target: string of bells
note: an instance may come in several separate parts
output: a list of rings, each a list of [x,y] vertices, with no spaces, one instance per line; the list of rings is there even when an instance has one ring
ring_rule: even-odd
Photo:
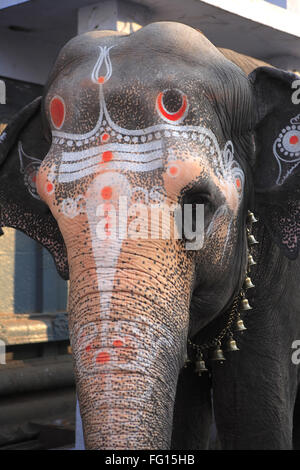
[[[194,362],[194,369],[197,375],[201,376],[204,372],[208,372],[204,358],[204,354],[207,350],[209,360],[215,363],[223,364],[225,360],[224,352],[232,352],[239,351],[237,343],[234,337],[236,333],[242,334],[247,329],[241,315],[252,309],[246,296],[246,292],[250,289],[255,287],[251,280],[250,273],[252,266],[257,264],[254,259],[251,250],[253,246],[259,244],[252,233],[252,225],[258,221],[252,212],[248,210],[246,232],[247,232],[248,258],[246,273],[242,288],[239,293],[235,298],[232,306],[229,312],[228,319],[226,325],[218,335],[213,340],[201,345],[195,344],[188,338],[188,348],[194,352],[194,360],[187,359],[185,367]]]

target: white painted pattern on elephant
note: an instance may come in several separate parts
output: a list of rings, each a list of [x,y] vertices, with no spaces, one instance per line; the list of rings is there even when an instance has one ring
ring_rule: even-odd
[[[164,164],[163,144],[162,133],[156,134],[158,140],[140,144],[133,144],[112,142],[101,146],[91,147],[83,150],[72,152],[63,152],[58,176],[59,182],[64,183],[72,182],[91,174],[97,173],[104,170],[123,170],[137,172],[152,171],[156,169],[163,168]],[[165,131],[167,126],[173,131],[170,135],[176,138],[183,134],[185,139],[190,139],[204,145],[208,149],[213,161],[213,166],[220,181],[232,182],[238,191],[241,196],[244,183],[244,174],[238,163],[234,158],[234,149],[231,141],[226,142],[223,152],[221,151],[217,140],[212,131],[200,126],[180,126],[175,132],[175,126],[166,124],[165,123],[155,127]],[[107,162],[104,157],[107,151],[112,154],[112,158]],[[144,136],[147,141],[147,133],[148,129],[144,129]]]
[[[150,171],[163,167],[163,152],[162,141],[156,141],[145,144],[134,144],[130,145],[126,144],[113,143],[91,148],[83,151],[75,152],[63,152],[59,172],[58,181],[61,183],[67,183],[75,181],[83,177],[104,170],[124,170],[136,172]],[[113,159],[110,161],[101,160],[101,156],[108,155],[108,151],[113,154]]]
[[[94,179],[87,191],[86,198],[86,211],[88,219],[91,237],[98,282],[98,287],[100,294],[100,311],[104,316],[110,309],[110,303],[113,287],[115,272],[124,236],[120,231],[118,237],[108,236],[106,240],[100,239],[97,230],[100,215],[99,208],[104,208],[105,204],[109,204],[108,211],[114,206],[117,211],[120,194],[128,199],[131,192],[131,187],[125,175],[114,172],[107,172],[99,175]],[[116,230],[116,227],[110,227],[109,230]]]
[[[283,128],[274,142],[273,147],[273,153],[278,163],[279,169],[278,176],[276,182],[277,185],[282,185],[288,176],[292,174],[300,162],[300,114],[299,114],[290,120],[290,124]]]
[[[98,84],[102,84],[109,80],[111,76],[112,72],[112,67],[109,52],[114,46],[109,46],[111,47],[106,46],[102,47],[103,46],[98,46],[100,50],[99,58],[98,59],[96,63],[92,72],[92,80],[93,82]],[[105,74],[101,73],[102,68],[103,70],[103,66],[106,69],[104,70]]]
[[[40,198],[37,192],[36,179],[42,161],[34,157],[29,156],[23,149],[22,143],[20,140],[18,143],[18,152],[20,163],[20,171],[24,176],[24,183],[32,197],[36,199],[40,199]],[[25,160],[30,161],[25,167]]]
[[[131,322],[121,319],[117,321],[110,322],[110,334],[106,335],[107,328],[103,328],[102,323],[110,320],[109,317],[101,317],[101,322],[89,322],[73,332],[71,336],[71,342],[73,350],[78,351],[76,359],[78,369],[81,378],[87,375],[92,375],[99,371],[121,370],[147,374],[154,365],[158,358],[158,354],[162,353],[166,360],[167,353],[173,356],[173,352],[177,349],[179,342],[184,348],[185,342],[185,334],[184,330],[181,331],[182,337],[180,337],[176,345],[169,329],[165,324],[154,324],[153,321],[144,315],[140,316],[138,321]],[[118,360],[118,353],[120,349],[127,349],[131,355],[127,362]],[[99,354],[107,355],[111,359],[108,361],[98,361]],[[145,338],[147,338],[147,343],[151,344],[151,351],[145,347]],[[171,364],[172,367],[179,367],[183,364]],[[163,345],[167,346],[164,351]],[[178,356],[183,358],[183,354]]]
[[[218,167],[216,172],[220,179],[222,185],[222,179],[226,181],[231,180],[234,182],[234,186],[238,189],[239,193],[241,193],[244,186],[244,173],[237,161],[234,158],[234,147],[232,141],[227,141],[225,145],[222,153],[222,157],[220,159],[222,162],[221,169],[220,171]]]
[[[166,122],[154,125],[144,129],[126,129],[113,122],[106,106],[103,84],[108,81],[112,74],[112,68],[109,54],[110,48],[100,46],[100,54],[92,72],[92,82],[99,84],[99,102],[100,106],[98,122],[93,130],[84,134],[71,134],[57,130],[53,131],[53,143],[58,145],[77,146],[89,146],[77,152],[63,152],[62,161],[59,168],[59,182],[64,183],[72,182],[89,175],[99,172],[104,169],[112,169],[139,172],[158,170],[164,166],[163,156],[164,138],[178,138],[184,140],[196,141],[205,146],[212,158],[214,167],[219,178],[233,182],[239,193],[243,193],[244,173],[233,156],[234,151],[232,142],[228,140],[222,152],[215,135],[211,130],[201,126],[179,125],[187,115],[188,107],[187,97],[179,90],[175,90],[184,96],[185,102],[185,108],[183,114],[176,122],[170,123],[170,119],[163,117]],[[90,147],[97,137],[101,138],[105,135],[109,142],[100,146]],[[105,65],[105,75],[100,76],[100,71]],[[108,152],[111,154],[109,159],[103,158]],[[160,111],[164,110],[163,103]]]
[[[171,357],[174,359],[174,352],[177,348],[174,338],[169,339],[162,335],[155,336],[152,331],[156,327],[151,323],[148,330],[151,337],[151,351],[148,351],[144,346],[145,337],[143,336],[141,343],[137,350],[138,352],[135,362],[122,364],[117,362],[114,365],[113,370],[119,371],[124,370],[134,373],[135,377],[143,376],[144,378],[155,375],[155,371],[158,361],[161,360],[160,356]],[[139,428],[143,428],[145,419],[145,413],[151,401],[155,388],[158,384],[152,380],[145,380],[145,387],[138,396],[126,396],[126,405],[135,408],[135,415],[130,420],[131,425],[135,424]],[[119,394],[114,392],[112,384],[112,366],[105,365],[100,371],[104,371],[107,367],[110,373],[104,375],[104,389],[100,396],[93,404],[95,410],[105,407],[109,412],[108,421],[108,425],[112,424],[114,420],[113,411],[119,398]],[[168,377],[173,377],[165,382],[163,387],[164,393],[168,398],[165,403],[165,407],[168,408],[167,415],[171,421],[175,397],[177,376],[181,367],[169,359],[168,366],[178,367],[179,370],[169,371]],[[158,382],[163,379],[159,377]]]
[[[169,395],[170,401],[169,416],[172,412],[172,405],[176,388],[176,378],[182,363],[168,360],[169,356],[174,359],[174,353],[180,344],[182,348],[186,348],[186,334],[183,328],[180,337],[176,342],[168,327],[163,324],[156,324],[146,316],[141,315],[138,322],[133,322],[129,325],[128,321],[120,321],[110,323],[110,334],[107,333],[108,322],[105,326],[106,320],[101,319],[101,330],[94,321],[84,325],[71,333],[71,342],[73,349],[77,351],[76,359],[79,382],[89,376],[102,372],[101,379],[101,397],[93,402],[94,411],[105,407],[108,412],[107,421],[109,425],[114,419],[113,412],[115,401],[111,372],[127,371],[145,377],[153,375],[153,369],[159,361],[163,361],[175,370],[170,374],[174,379],[174,383],[166,382],[165,393]],[[148,404],[156,383],[150,380],[145,382],[146,386],[139,398],[139,404]],[[146,409],[140,405],[136,412],[136,420],[139,426],[143,426],[143,414]],[[120,349],[127,349],[130,356],[127,361],[120,361],[118,354]],[[128,396],[125,401],[135,407],[137,401],[135,396]],[[98,360],[99,357],[109,357],[109,361]],[[145,347],[145,342],[151,345],[151,350]],[[184,357],[183,350],[177,357]],[[106,370],[110,374],[105,374]],[[78,428],[82,425],[78,423]]]
[[[101,383],[101,397],[93,402],[93,407],[95,411],[104,407],[108,412],[107,420],[110,425],[114,419],[113,412],[115,401],[111,371],[125,371],[146,377],[150,374],[159,360],[163,360],[170,366],[175,368],[174,373],[169,374],[174,378],[174,383],[170,382],[166,383],[165,393],[169,395],[170,400],[165,404],[169,407],[168,416],[172,414],[173,403],[176,386],[176,379],[178,371],[183,365],[179,362],[169,361],[168,357],[174,358],[174,353],[180,343],[182,348],[186,348],[186,334],[184,330],[181,331],[181,336],[176,342],[166,325],[153,323],[147,316],[141,315],[139,322],[132,323],[128,331],[128,321],[113,322],[109,337],[101,324],[101,331],[99,331],[96,323],[92,322],[82,326],[71,334],[71,341],[72,347],[77,353],[76,359],[79,382],[86,377],[103,372]],[[152,395],[155,385],[152,381],[149,381],[139,398],[140,405],[149,403],[149,399]],[[120,347],[115,347],[116,343],[122,343],[121,349],[129,347],[129,351],[135,350],[136,354],[127,362],[119,361],[118,354]],[[139,426],[143,426],[144,419],[143,414],[146,408],[139,406],[136,411],[136,421]],[[135,396],[128,396],[125,401],[133,407],[137,407],[137,400]],[[100,362],[96,359],[102,354],[109,354],[109,362]],[[82,422],[78,415],[76,426],[76,432],[81,433]],[[147,343],[151,343],[151,351],[144,346],[147,335]],[[185,357],[182,350],[177,357]],[[105,374],[106,370],[110,374]]]

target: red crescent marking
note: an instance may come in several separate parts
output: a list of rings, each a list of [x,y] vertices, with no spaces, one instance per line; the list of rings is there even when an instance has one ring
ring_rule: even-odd
[[[124,346],[124,345],[123,341],[119,340],[115,340],[113,343],[114,346],[116,347],[120,347]]]
[[[63,102],[60,98],[56,97],[51,100],[50,105],[50,111],[51,119],[53,123],[56,128],[61,128],[63,124],[65,117],[65,106]]]
[[[177,112],[174,113],[170,113],[165,110],[163,106],[162,100],[163,96],[163,92],[160,92],[157,98],[157,106],[159,111],[163,116],[169,120],[174,121],[176,121],[180,119],[184,114],[186,110],[187,106],[187,99],[186,95],[182,95],[182,104],[180,108]]]

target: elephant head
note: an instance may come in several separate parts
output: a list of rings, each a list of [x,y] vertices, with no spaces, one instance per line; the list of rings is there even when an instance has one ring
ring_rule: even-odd
[[[274,238],[288,256],[293,257],[298,249],[295,227],[283,234],[277,223],[281,208],[273,213],[267,203],[277,194],[292,191],[293,169],[281,187],[276,182],[277,163],[272,151],[273,142],[296,106],[289,101],[284,110],[281,105],[289,97],[292,75],[266,68],[259,69],[248,78],[241,69],[227,59],[200,33],[186,26],[174,23],[154,23],[131,35],[122,35],[111,32],[91,32],[74,38],[62,49],[49,79],[43,100],[44,129],[51,131],[51,142],[37,173],[37,191],[57,222],[67,250],[70,277],[69,324],[79,400],[87,448],[122,449],[168,448],[170,444],[174,403],[179,372],[184,364],[187,341],[230,307],[243,282],[247,261],[246,222],[247,210],[253,207],[256,186],[262,214],[268,213],[269,226]],[[267,156],[260,148],[264,143],[271,149]],[[156,215],[163,207],[169,218]],[[24,141],[23,151],[29,153]]]

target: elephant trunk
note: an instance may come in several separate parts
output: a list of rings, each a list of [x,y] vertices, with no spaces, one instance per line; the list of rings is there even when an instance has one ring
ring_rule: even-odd
[[[114,283],[115,287],[112,292],[102,292],[102,296],[109,298],[111,302],[99,309],[99,292],[89,292],[87,296],[82,298],[80,292],[85,292],[87,288],[84,279],[82,286],[78,285],[78,274],[74,282],[71,271],[70,306],[69,304],[71,341],[75,366],[77,389],[87,449],[168,449],[170,445],[173,416],[173,409],[178,375],[183,363],[186,340],[186,326],[172,324],[172,312],[164,310],[162,306],[163,300],[157,299],[154,303],[150,291],[148,298],[138,293],[133,284],[143,281],[144,276],[125,267],[115,276]],[[88,278],[90,287],[93,274],[90,269],[83,277]],[[129,276],[132,281],[132,289],[128,292],[128,282]]]
[[[194,266],[190,262],[182,263],[180,243],[174,244],[163,238],[151,238],[148,231],[137,231],[139,238],[124,234],[121,229],[116,237],[113,207],[118,217],[124,218],[130,228],[137,219],[122,208],[121,197],[130,197],[130,184],[124,175],[111,172],[104,172],[95,178],[86,192],[82,212],[75,217],[59,213],[57,219],[67,248],[70,273],[69,327],[75,367],[76,382],[86,447],[92,449],[167,449],[170,444],[174,401],[179,370],[183,364],[189,317],[189,307]],[[139,219],[139,229],[148,217],[148,210],[144,219]],[[46,184],[46,180],[40,174],[40,184]]]

